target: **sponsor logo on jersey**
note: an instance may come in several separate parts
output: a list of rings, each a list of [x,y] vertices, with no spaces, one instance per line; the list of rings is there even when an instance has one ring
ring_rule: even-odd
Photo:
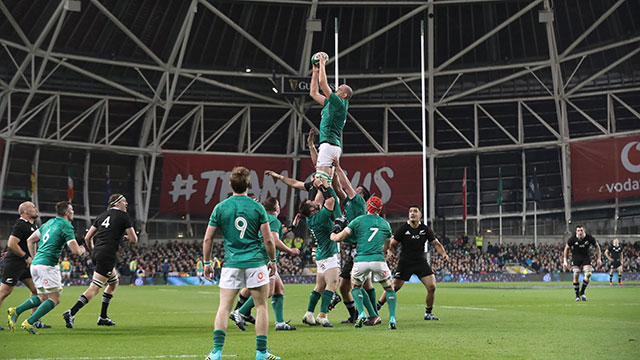
[[[265,273],[261,272],[258,274],[258,277],[261,281],[264,277],[264,274]]]

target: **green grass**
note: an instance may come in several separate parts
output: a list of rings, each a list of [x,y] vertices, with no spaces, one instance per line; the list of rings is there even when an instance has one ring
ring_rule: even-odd
[[[423,321],[425,289],[421,284],[407,284],[398,294],[398,330],[387,331],[388,312],[386,306],[381,312],[383,325],[358,329],[338,323],[348,315],[342,304],[328,316],[336,327],[332,329],[303,326],[301,322],[312,285],[286,285],[285,317],[299,328],[295,332],[275,332],[271,324],[269,332],[269,348],[284,359],[621,359],[640,359],[640,288],[636,283],[610,287],[598,285],[588,288],[589,302],[574,303],[571,283],[484,283],[479,284],[439,284],[434,313],[442,319],[438,322]],[[218,301],[218,288],[213,286],[187,286],[175,287],[157,286],[137,287],[123,286],[117,290],[109,311],[110,317],[119,323],[113,328],[96,327],[100,306],[100,296],[96,298],[79,312],[72,330],[65,328],[61,313],[73,305],[84,288],[70,287],[64,289],[61,304],[42,320],[54,327],[34,336],[18,328],[15,335],[6,330],[0,332],[0,358],[32,359],[121,357],[138,359],[184,355],[203,359],[212,346],[213,321]],[[224,352],[231,359],[252,359],[255,355],[255,335],[252,325],[243,333],[230,322]],[[0,313],[4,315],[8,306],[16,306],[29,296],[25,288],[16,288],[0,308]],[[20,324],[28,315],[22,314]]]

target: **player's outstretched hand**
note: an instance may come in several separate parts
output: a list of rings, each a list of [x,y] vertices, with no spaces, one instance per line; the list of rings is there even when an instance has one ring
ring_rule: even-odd
[[[300,250],[299,249],[294,247],[295,248],[290,248],[290,253],[293,255],[298,256],[300,254]]]
[[[211,281],[212,281],[213,270],[213,266],[210,264],[208,264],[204,266],[204,276],[206,280]]]
[[[270,277],[275,276],[277,270],[276,263],[272,262],[269,262],[267,265],[269,271],[269,275]],[[206,273],[206,268],[205,270],[205,275]]]
[[[125,242],[129,241],[129,239],[128,235],[125,234],[122,238],[123,241]]]
[[[314,146],[314,134],[315,136],[314,130],[312,127],[309,132],[306,140],[307,142],[308,147],[311,148]]]
[[[317,65],[324,67],[328,59],[328,55],[324,54],[323,55],[325,56],[320,56],[319,59],[319,64]]]
[[[446,254],[442,257],[443,261],[447,262],[449,261],[449,257],[448,254]]]

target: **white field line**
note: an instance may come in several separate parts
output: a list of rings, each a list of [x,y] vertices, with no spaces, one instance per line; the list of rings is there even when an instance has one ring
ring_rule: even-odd
[[[448,306],[438,306],[442,308],[459,309],[469,310],[484,311],[497,311],[496,309],[488,308],[466,307]]]

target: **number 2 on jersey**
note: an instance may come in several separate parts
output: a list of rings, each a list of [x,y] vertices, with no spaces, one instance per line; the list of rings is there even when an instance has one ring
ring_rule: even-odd
[[[110,225],[110,216],[107,216],[103,222],[102,221],[101,226],[104,226],[102,227],[108,228]]]
[[[235,220],[234,224],[237,230],[240,231],[240,239],[243,239],[247,228],[247,222],[245,218],[241,217],[237,217]]]
[[[374,238],[376,234],[379,230],[379,228],[375,227],[371,227],[370,229],[372,232],[371,236],[368,238],[368,242],[371,242],[373,238]]]

